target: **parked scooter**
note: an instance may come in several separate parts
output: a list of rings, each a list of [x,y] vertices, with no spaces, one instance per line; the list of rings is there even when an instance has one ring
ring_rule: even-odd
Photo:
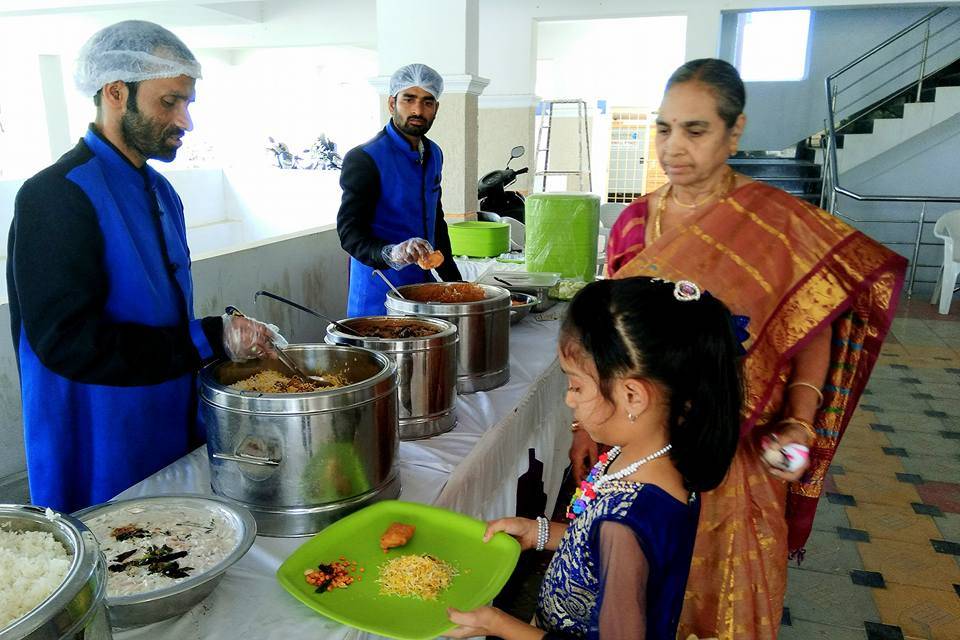
[[[505,169],[488,172],[478,181],[479,219],[484,220],[484,213],[493,213],[498,215],[511,217],[521,222],[524,222],[524,197],[516,191],[505,191],[506,187],[514,183],[517,176],[529,172],[527,167],[516,170],[510,169],[509,165],[511,161],[524,155],[526,149],[522,146],[516,146],[511,151],[509,160]]]

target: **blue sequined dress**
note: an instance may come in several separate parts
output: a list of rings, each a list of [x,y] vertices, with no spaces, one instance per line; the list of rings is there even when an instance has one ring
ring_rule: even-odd
[[[571,522],[548,568],[540,590],[536,621],[538,627],[548,631],[547,638],[580,638],[639,637],[624,622],[646,614],[646,640],[675,640],[691,560],[700,509],[699,501],[694,493],[686,504],[654,485],[616,481],[602,486],[585,511]],[[637,595],[642,585],[640,575],[644,565],[647,569],[645,601],[639,604]],[[611,532],[623,532],[619,537],[606,535]],[[643,606],[646,612],[632,610]]]

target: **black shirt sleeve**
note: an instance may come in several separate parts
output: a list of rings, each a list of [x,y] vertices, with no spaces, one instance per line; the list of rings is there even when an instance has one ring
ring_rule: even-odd
[[[439,250],[444,256],[444,262],[437,268],[437,272],[444,281],[461,281],[463,278],[453,257],[452,252],[448,229],[444,217],[442,206],[442,189],[438,197],[435,221],[435,230],[434,234],[435,242],[435,249]]]
[[[53,372],[78,382],[122,386],[136,386],[160,383],[196,369],[201,365],[200,356],[191,339],[188,323],[166,327],[113,322],[106,316],[105,307],[108,294],[108,277],[103,263],[104,239],[92,203],[79,187],[62,176],[42,174],[25,184],[17,195],[9,242],[11,309],[15,339],[19,334],[21,323],[27,340],[41,362]],[[201,325],[216,354],[222,354],[220,318],[204,318]]]
[[[349,151],[344,158],[340,181],[343,193],[341,204],[337,217],[337,229],[342,248],[353,257],[365,265],[375,268],[387,268],[381,254],[383,247],[389,244],[373,235],[372,225],[377,203],[381,194],[379,172],[373,159],[362,148],[358,147]]]

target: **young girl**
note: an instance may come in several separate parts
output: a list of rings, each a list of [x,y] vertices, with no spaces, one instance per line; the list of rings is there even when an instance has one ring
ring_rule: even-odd
[[[738,347],[731,328],[731,317],[724,305],[689,282],[674,283],[641,277],[590,283],[572,300],[562,328],[558,356],[569,383],[566,398],[576,421],[595,441],[615,446],[602,456],[571,502],[569,525],[521,518],[506,518],[490,522],[484,540],[501,530],[517,538],[523,548],[556,549],[541,586],[534,627],[489,606],[468,613],[450,609],[450,619],[459,625],[449,637],[493,635],[509,640],[552,638],[675,639],[699,516],[698,493],[719,486],[733,457],[738,438],[741,389],[737,363]]]

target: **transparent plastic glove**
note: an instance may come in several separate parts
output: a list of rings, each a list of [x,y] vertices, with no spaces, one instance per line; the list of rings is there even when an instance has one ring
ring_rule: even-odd
[[[223,326],[223,344],[228,357],[235,362],[257,359],[266,356],[276,358],[274,347],[283,348],[289,345],[280,333],[277,326],[270,324],[266,324],[255,319],[247,317],[223,314],[222,318]]]
[[[433,248],[429,242],[422,238],[416,237],[397,244],[386,245],[382,250],[381,254],[385,262],[393,269],[399,270],[408,265],[415,263],[419,260],[426,259],[433,250]]]

